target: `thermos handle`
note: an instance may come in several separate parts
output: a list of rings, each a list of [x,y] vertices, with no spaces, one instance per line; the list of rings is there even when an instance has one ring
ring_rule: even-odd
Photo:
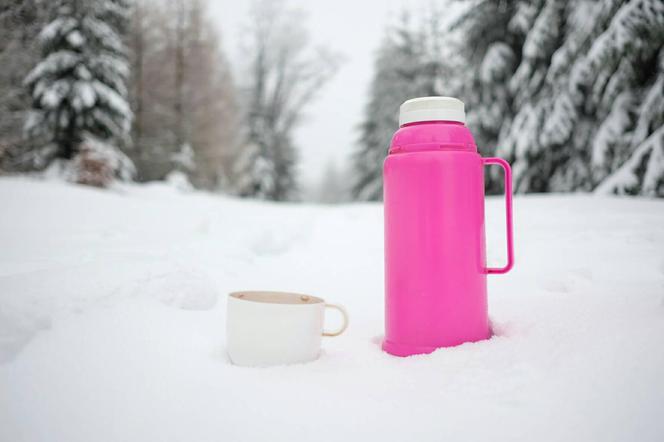
[[[498,165],[504,169],[504,186],[505,198],[506,220],[507,250],[507,264],[503,267],[494,268],[489,266],[487,269],[487,274],[503,274],[512,269],[514,262],[513,239],[512,197],[512,175],[509,163],[503,159],[495,157],[490,158],[483,158],[483,165]]]

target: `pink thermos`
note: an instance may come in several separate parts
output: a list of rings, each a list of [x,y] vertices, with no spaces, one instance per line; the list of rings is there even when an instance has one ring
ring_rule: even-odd
[[[384,163],[385,269],[386,286],[384,351],[394,355],[403,356],[432,352],[436,349],[490,338],[491,332],[488,316],[486,274],[507,273],[513,265],[511,170],[507,162],[499,158],[482,158],[478,153],[473,137],[465,124],[464,103],[457,99],[446,97],[424,97],[406,101],[400,106],[399,128],[393,137],[387,158]],[[485,165],[498,165],[504,169],[507,237],[507,263],[503,268],[486,267],[484,200],[484,170]]]

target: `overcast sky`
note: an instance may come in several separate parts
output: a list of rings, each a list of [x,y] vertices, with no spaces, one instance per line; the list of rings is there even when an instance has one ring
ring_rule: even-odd
[[[344,57],[344,61],[336,75],[325,87],[307,110],[305,120],[296,132],[296,140],[301,156],[301,181],[304,187],[315,186],[329,161],[334,161],[339,168],[348,166],[358,133],[357,126],[361,120],[373,68],[373,56],[382,36],[386,24],[405,7],[411,10],[425,9],[430,4],[446,3],[446,0],[332,0],[291,0],[290,4],[307,12],[306,25],[314,44],[323,44]],[[210,0],[210,12],[220,27],[225,51],[235,66],[240,59],[240,34],[247,19],[250,1],[224,0]]]

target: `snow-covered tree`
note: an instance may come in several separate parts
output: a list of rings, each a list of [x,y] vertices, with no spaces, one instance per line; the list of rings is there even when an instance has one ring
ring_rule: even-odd
[[[395,24],[389,27],[378,51],[374,66],[373,80],[370,86],[369,99],[364,112],[365,116],[360,128],[360,135],[358,149],[353,158],[355,177],[352,193],[354,198],[362,200],[381,200],[383,195],[382,167],[393,133],[398,127],[398,112],[400,104],[409,98],[440,94],[448,67],[443,62],[440,28],[436,19],[437,15],[432,14],[431,21],[414,24],[409,15],[403,14]]]
[[[664,73],[664,2],[653,0],[635,0],[621,6],[606,29],[593,44],[587,56],[580,62],[596,78],[589,101],[604,118],[598,131],[602,137],[596,136],[591,153],[594,183],[599,183],[598,192],[610,192],[624,194],[638,194],[664,197]]]
[[[127,99],[126,82],[129,72],[122,35],[128,16],[128,4],[126,0],[58,0],[54,19],[43,28],[38,37],[42,48],[42,58],[23,81],[31,93],[33,109],[25,125],[26,132],[36,145],[28,153],[37,166],[46,166],[55,158],[67,160],[75,158],[80,152],[83,145],[104,145],[105,156],[113,155],[121,160],[111,162],[116,168],[130,165],[118,147],[128,142],[128,136],[132,115]],[[118,176],[127,176],[128,169],[113,171]]]
[[[252,18],[248,31],[248,64],[244,82],[245,120],[245,139],[234,168],[234,188],[238,195],[279,201],[295,199],[297,192],[297,182],[296,175],[297,153],[293,138],[293,132],[301,120],[304,110],[336,70],[338,58],[324,49],[312,50],[304,24],[302,14],[289,8],[287,4],[278,0],[264,0],[253,3]]]
[[[603,0],[597,1],[545,0],[530,2],[479,2],[480,9],[495,12],[479,14],[477,7],[461,20],[461,29],[482,29],[490,33],[503,29],[501,40],[485,45],[474,45],[465,38],[468,50],[465,54],[466,63],[479,73],[478,89],[472,84],[469,94],[469,124],[483,142],[497,147],[497,153],[513,162],[516,190],[522,192],[588,190],[607,192],[664,196],[660,127],[664,118],[662,94],[662,49],[664,45],[664,3],[659,0]]]
[[[509,90],[509,81],[521,59],[521,47],[527,31],[532,27],[538,6],[538,1],[503,1],[483,0],[466,9],[454,22],[452,28],[457,38],[452,42],[465,59],[457,72],[463,72],[462,84],[457,93],[464,100],[467,116],[467,124],[472,131],[479,149],[484,154],[492,153],[495,148],[495,143],[504,122],[513,118],[512,96]]]
[[[521,49],[521,60],[509,82],[509,91],[515,111],[513,120],[501,128],[497,145],[499,154],[514,160],[515,184],[517,191],[542,191],[547,189],[552,167],[557,167],[559,159],[552,155],[552,151],[541,149],[538,137],[545,119],[545,111],[551,107],[551,103],[556,95],[556,90],[546,83],[546,76],[551,59],[556,49],[562,40],[565,5],[566,1],[556,0],[544,0],[527,33]],[[542,161],[533,161],[533,157],[541,153],[547,159]]]
[[[21,163],[20,156],[26,147],[22,129],[23,123],[30,108],[30,96],[23,86],[23,81],[28,72],[33,68],[39,57],[39,48],[35,41],[40,30],[48,20],[52,7],[51,3],[44,0],[3,0],[0,5],[0,169],[15,171],[29,169],[31,165]]]

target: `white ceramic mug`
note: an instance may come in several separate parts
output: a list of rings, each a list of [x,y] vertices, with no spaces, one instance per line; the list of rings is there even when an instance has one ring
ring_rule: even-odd
[[[227,351],[232,363],[245,366],[264,366],[300,363],[315,360],[319,356],[322,336],[339,336],[348,326],[348,314],[342,306],[326,303],[323,299],[309,295],[293,293],[264,291],[244,291],[229,294],[227,309]],[[342,315],[342,326],[336,331],[327,331],[323,329],[326,308],[337,309]]]

